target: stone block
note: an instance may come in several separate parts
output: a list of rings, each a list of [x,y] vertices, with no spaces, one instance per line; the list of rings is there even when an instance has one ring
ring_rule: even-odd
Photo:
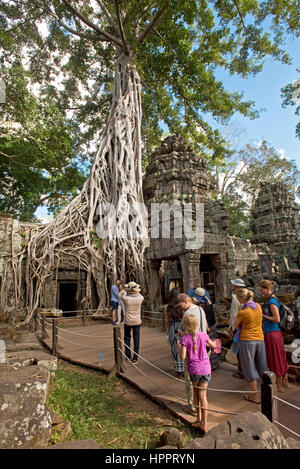
[[[160,437],[158,445],[160,448],[164,446],[174,446],[177,448],[182,448],[187,444],[186,440],[182,434],[179,430],[173,427],[171,427],[163,432]]]
[[[195,439],[190,442],[185,448],[186,449],[215,449],[215,438],[209,435],[205,435],[205,437]]]
[[[35,365],[43,366],[51,373],[57,370],[57,358],[49,353],[43,351],[37,350],[22,350],[18,351],[10,352],[6,354],[6,363],[13,367],[23,367]]]
[[[15,370],[8,366],[4,366],[0,368],[0,409],[1,413],[0,430],[0,449],[31,449],[44,448],[47,446],[51,433],[51,418],[50,413],[46,406],[46,401],[49,382],[50,374],[43,366],[34,365],[27,367],[21,367]]]
[[[288,449],[297,447],[298,442],[294,440],[289,443],[283,436],[278,428],[273,424],[260,412],[251,413],[247,412],[240,414],[229,420],[220,424],[201,438],[195,439],[186,446],[185,449]]]

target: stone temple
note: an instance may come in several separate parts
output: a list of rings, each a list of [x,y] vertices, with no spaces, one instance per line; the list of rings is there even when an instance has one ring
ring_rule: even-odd
[[[261,278],[275,279],[281,292],[295,293],[300,280],[300,230],[299,208],[286,186],[277,183],[263,185],[255,203],[252,229],[253,237],[250,241],[229,236],[227,232],[228,216],[221,201],[212,199],[213,183],[206,169],[205,160],[191,149],[181,137],[167,137],[154,153],[147,168],[143,183],[144,199],[149,215],[149,244],[145,252],[145,264],[147,300],[152,311],[160,311],[172,287],[176,286],[184,293],[190,288],[202,286],[210,292],[215,303],[230,295],[230,278],[243,277],[249,286],[254,286]],[[93,309],[98,309],[99,299],[95,282],[98,280],[89,278],[86,272],[80,270],[66,259],[61,259],[59,272],[54,272],[46,281],[42,292],[41,307],[50,308],[58,308],[64,311],[75,311],[81,309],[85,291],[87,287],[92,289]],[[2,214],[0,218],[0,261],[1,315],[6,317],[14,311],[15,276],[17,272],[12,269],[9,273],[9,283],[4,286],[2,278],[7,267],[7,259],[15,253],[25,248],[32,230],[39,229],[38,225],[20,222]]]
[[[189,202],[195,212],[195,203],[204,205],[203,239],[191,244],[184,236],[177,238],[171,230],[171,237],[163,238],[162,229],[160,238],[150,237],[150,244],[145,253],[149,282],[149,295],[151,307],[155,310],[162,304],[173,286],[177,286],[182,291],[187,292],[189,288],[202,286],[210,292],[215,302],[230,294],[230,279],[237,277],[247,277],[248,286],[265,277],[281,282],[284,291],[292,291],[300,279],[299,272],[295,272],[300,266],[299,206],[295,203],[294,198],[282,184],[269,184],[262,187],[255,205],[253,229],[253,240],[244,240],[229,236],[227,232],[228,216],[221,201],[212,200],[212,182],[207,172],[204,159],[194,153],[180,137],[168,137],[154,153],[146,172],[144,183],[144,200],[150,213],[151,207],[162,207],[164,203],[173,207],[180,206],[182,210],[178,210],[178,214],[183,213],[183,208]],[[170,223],[176,222],[176,209]]]

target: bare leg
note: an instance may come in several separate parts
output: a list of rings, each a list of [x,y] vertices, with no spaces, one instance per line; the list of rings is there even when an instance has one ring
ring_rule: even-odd
[[[277,391],[279,392],[283,392],[283,377],[281,376],[276,376]]]
[[[199,384],[200,383],[195,383],[197,384],[193,384],[194,406],[195,405],[197,413],[196,421],[194,422],[193,426],[196,426],[194,427],[199,428],[201,423],[201,412],[200,393],[198,388]]]
[[[244,398],[249,401],[252,402],[260,404],[260,399],[259,394],[251,394],[249,395],[245,395]],[[251,391],[257,392],[257,380],[254,380],[249,382],[249,386]]]
[[[291,387],[291,386],[288,381],[288,374],[286,373],[283,378],[283,386],[288,389],[292,388]]]
[[[207,398],[207,394],[206,389],[208,387],[208,383],[202,383],[204,382],[200,383],[202,388],[205,388],[205,390],[200,390],[200,399],[202,410],[201,429],[205,432],[207,432],[207,419],[208,411],[206,410],[208,406]]]

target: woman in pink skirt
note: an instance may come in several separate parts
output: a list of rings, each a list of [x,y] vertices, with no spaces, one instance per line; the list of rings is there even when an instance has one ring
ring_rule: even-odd
[[[268,280],[261,280],[258,285],[260,292],[265,297],[265,303],[263,307],[263,326],[268,368],[276,374],[277,390],[279,392],[283,392],[283,387],[289,388],[287,371],[289,367],[287,362],[284,344],[283,336],[279,326],[280,321],[280,317],[279,313],[280,303],[273,293],[274,287],[274,283]]]

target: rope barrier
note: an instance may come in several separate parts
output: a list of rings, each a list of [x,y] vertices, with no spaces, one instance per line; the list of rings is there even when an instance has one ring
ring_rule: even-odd
[[[151,317],[143,315],[143,319],[146,319],[144,318],[148,319],[152,319],[156,321],[157,320],[162,321],[162,318],[159,318]]]
[[[275,420],[274,419],[274,423],[278,424],[279,425],[296,436],[299,438],[300,438],[300,435],[295,432],[291,430],[290,429],[279,422]]]
[[[277,400],[282,402],[285,403],[285,404],[295,408],[295,409],[300,410],[300,408],[296,406],[295,405],[288,402],[276,396],[274,396],[275,400],[276,398]]]
[[[134,367],[150,381],[154,384],[156,385],[156,387],[161,389],[168,394],[186,403],[188,403],[186,399],[171,392],[165,388],[163,386],[159,385],[154,381],[145,373],[135,364],[131,362],[130,362]],[[220,410],[205,408],[201,407],[200,406],[201,410],[206,410],[212,412],[225,414],[232,415],[237,415],[239,414],[227,411],[220,411]],[[125,353],[120,349],[119,349],[122,355],[126,357]],[[199,406],[195,404],[194,405],[194,406],[199,408]],[[133,352],[134,352],[129,346],[128,348]],[[183,383],[180,379],[179,382]]]
[[[196,387],[199,389],[212,391],[221,392],[241,393],[242,394],[260,394],[260,391],[253,391],[247,390],[243,391],[235,390],[226,390],[220,389],[208,388]],[[181,383],[183,383],[184,382],[180,379],[173,376],[161,369],[144,358],[140,355],[136,353],[136,355],[147,363],[151,366],[164,374]],[[128,348],[132,351],[132,349],[128,346],[119,338],[118,339],[124,346]],[[119,350],[123,353],[121,349],[119,347]]]
[[[59,328],[65,332],[69,332],[68,333],[84,337],[95,338],[112,338],[112,336],[111,335],[107,336],[98,336],[92,335],[82,334],[72,331],[69,330],[64,328]]]
[[[110,346],[105,347],[101,347],[101,345],[97,346],[89,346],[76,343],[77,342],[70,341],[59,335],[58,334],[58,338],[64,341],[81,347],[95,349],[101,350],[99,351],[106,349],[110,349],[110,351],[112,347]]]

